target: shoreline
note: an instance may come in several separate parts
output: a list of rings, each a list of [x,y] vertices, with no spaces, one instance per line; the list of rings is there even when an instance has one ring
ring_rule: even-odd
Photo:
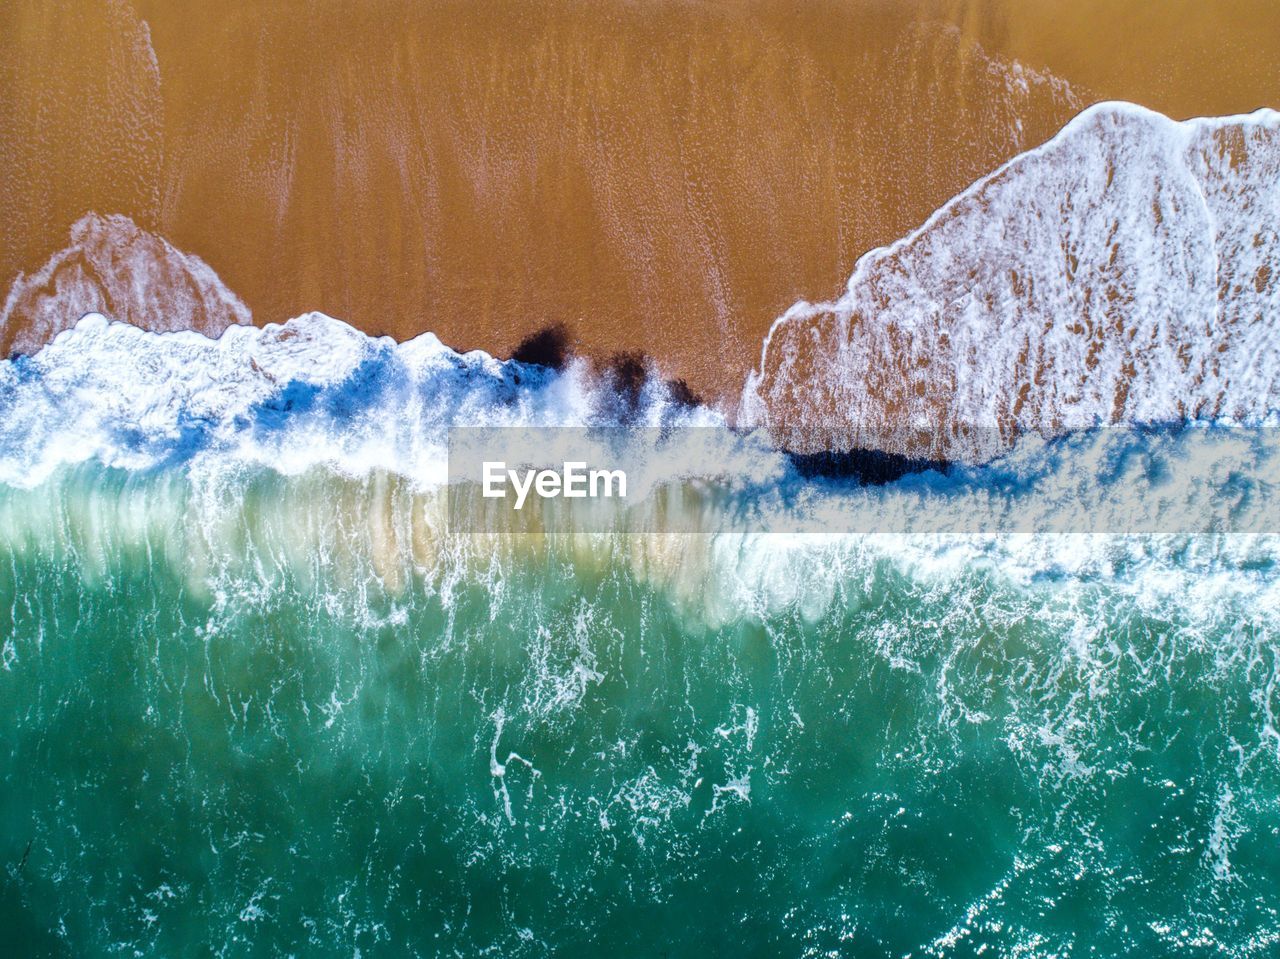
[[[641,352],[655,357],[696,395],[733,401],[771,323],[797,301],[838,297],[857,258],[906,235],[953,197],[1002,163],[1045,142],[1088,103],[1123,98],[1172,115],[1237,113],[1280,101],[1280,66],[1266,56],[1268,26],[1280,11],[1263,4],[1236,18],[1216,18],[1191,6],[1174,16],[1102,5],[915,2],[889,6],[872,0],[806,5],[760,0],[732,8],[670,1],[653,6],[489,2],[465,8],[392,2],[357,14],[302,0],[263,9],[251,4],[196,15],[156,3],[87,5],[76,18],[12,8],[1,15],[15,49],[3,70],[12,94],[0,116],[0,149],[10,166],[0,199],[0,294],[66,248],[70,231],[86,214],[119,215],[172,252],[174,279],[185,285],[194,272],[176,256],[202,261],[260,324],[315,309],[402,341],[430,329],[447,342],[506,356],[536,330],[562,325],[581,352],[598,358]],[[1118,60],[1098,36],[1136,34],[1145,44]],[[123,317],[158,329],[172,320],[159,303],[146,317]],[[1187,62],[1223,63],[1211,86]],[[21,331],[0,330],[0,354],[12,352]]]

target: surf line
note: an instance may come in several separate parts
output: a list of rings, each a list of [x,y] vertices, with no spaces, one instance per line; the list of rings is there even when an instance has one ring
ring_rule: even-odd
[[[586,461],[565,461],[561,470],[549,469],[527,469],[522,471],[507,468],[505,461],[484,461],[482,465],[482,495],[486,498],[506,498],[509,487],[515,492],[514,509],[521,510],[531,490],[541,498],[611,498],[615,496],[625,498],[627,494],[627,478],[624,470],[588,469]]]

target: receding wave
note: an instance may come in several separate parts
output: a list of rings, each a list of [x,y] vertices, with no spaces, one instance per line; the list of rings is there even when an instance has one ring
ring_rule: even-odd
[[[97,313],[156,332],[191,330],[215,337],[230,325],[250,323],[250,311],[201,258],[178,250],[161,237],[143,230],[125,216],[89,213],[72,225],[69,244],[31,275],[19,274],[12,284],[0,314],[0,347],[6,352],[33,354],[86,314]]]
[[[1266,109],[1250,116],[1177,122],[1128,104],[1102,104],[1083,113],[1046,145],[1017,158],[954,199],[907,239],[861,258],[842,298],[827,304],[800,303],[775,323],[743,398],[744,416],[804,443],[804,430],[816,426],[882,435],[905,426],[929,430],[935,448],[909,451],[949,459],[980,458],[994,451],[974,448],[970,427],[1050,431],[1117,423],[1163,423],[1193,418],[1251,420],[1276,407],[1280,372],[1280,233],[1280,115]]]

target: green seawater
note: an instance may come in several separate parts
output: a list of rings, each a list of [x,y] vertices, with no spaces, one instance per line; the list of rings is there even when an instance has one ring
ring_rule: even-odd
[[[1205,558],[1195,542],[1163,548],[1090,539],[1087,575],[1067,563],[1011,572],[1005,552],[977,550],[970,561],[933,562],[927,540],[905,551],[865,536],[778,547],[739,544],[711,557],[688,537],[659,576],[624,543],[594,562],[555,542],[443,552],[415,567],[406,531],[416,516],[410,494],[374,481],[252,476],[208,487],[159,471],[136,475],[87,468],[30,491],[0,490],[0,954],[7,956],[763,956],[1271,956],[1280,954],[1280,670],[1273,569],[1267,561]],[[370,558],[390,534],[404,574],[392,578]]]

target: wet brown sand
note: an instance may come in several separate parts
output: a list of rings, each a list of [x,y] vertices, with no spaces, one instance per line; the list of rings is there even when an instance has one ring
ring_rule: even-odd
[[[212,293],[193,255],[208,264],[262,324],[317,308],[372,332],[405,337],[430,329],[452,345],[506,354],[531,331],[561,322],[582,350],[598,355],[641,349],[703,396],[735,397],[772,320],[797,299],[837,296],[858,256],[917,227],[941,203],[999,163],[1049,137],[1080,108],[1098,99],[1130,99],[1178,117],[1244,111],[1280,103],[1280,7],[1274,3],[959,2],[470,2],[235,2],[187,5],[155,0],[0,3],[0,221],[0,290],[28,275],[7,306],[0,350],[29,349],[90,307],[157,329],[184,323],[212,331],[244,314],[229,294]],[[79,223],[79,246],[38,275]],[[152,250],[168,257],[143,297]]]

